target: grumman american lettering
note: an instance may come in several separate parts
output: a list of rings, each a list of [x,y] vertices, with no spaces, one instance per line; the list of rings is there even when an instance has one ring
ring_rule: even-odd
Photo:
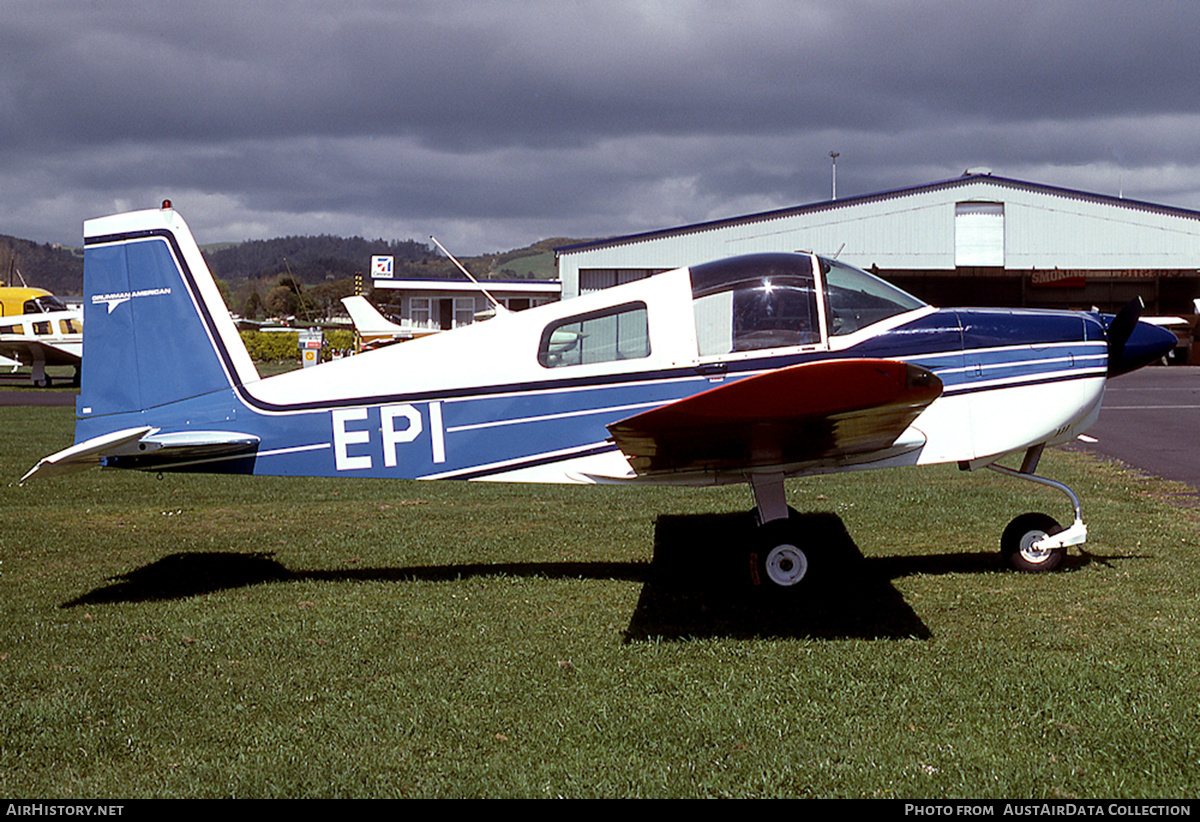
[[[154,288],[133,292],[127,292],[111,294],[92,295],[91,304],[105,304],[109,314],[121,304],[131,299],[153,296],[168,295],[172,292],[170,288]]]
[[[1035,473],[1044,447],[1072,440],[1095,422],[1107,380],[1160,358],[1175,345],[1175,335],[1140,320],[1137,302],[1113,316],[1079,312],[934,308],[859,269],[812,253],[756,253],[680,268],[621,286],[366,352],[353,357],[266,378],[258,376],[186,223],[168,203],[162,208],[103,217],[85,222],[85,317],[88,333],[74,444],[40,461],[23,479],[98,466],[155,471],[201,471],[265,475],[447,479],[592,484],[704,486],[745,482],[752,491],[757,524],[733,550],[745,551],[749,578],[769,590],[801,590],[819,567],[823,548],[786,504],[786,478],[872,468],[956,463],[965,470],[986,468],[1058,489],[1071,503],[1074,520],[1065,528],[1045,513],[1018,515],[1001,536],[1001,553],[1018,570],[1047,571],[1059,566],[1067,549],[1087,540],[1080,499],[1069,487]]]

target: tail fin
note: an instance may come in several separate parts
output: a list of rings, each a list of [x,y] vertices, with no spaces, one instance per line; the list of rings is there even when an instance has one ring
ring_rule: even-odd
[[[373,349],[404,340],[412,339],[415,335],[413,329],[405,328],[386,319],[364,296],[355,296],[341,298],[350,315],[360,339],[363,350]]]
[[[200,252],[185,222],[166,202],[162,208],[116,215],[85,221],[84,326],[86,330],[78,415],[81,420],[105,415],[144,410],[257,380],[257,373]]]
[[[386,334],[395,334],[404,333],[405,329],[398,325],[389,321],[363,296],[352,296],[341,298],[357,330],[365,337]]]

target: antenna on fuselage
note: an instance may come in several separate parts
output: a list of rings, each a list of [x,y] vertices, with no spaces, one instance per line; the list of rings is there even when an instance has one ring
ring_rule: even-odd
[[[458,268],[470,281],[476,285],[492,305],[498,314],[507,313],[508,309],[503,306],[473,275],[431,234],[430,238],[434,243]]]

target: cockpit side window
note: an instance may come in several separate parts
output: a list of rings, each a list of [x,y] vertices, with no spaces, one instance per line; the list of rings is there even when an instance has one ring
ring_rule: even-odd
[[[860,269],[836,261],[820,258],[821,271],[824,276],[827,321],[831,336],[846,335],[892,316],[923,307],[923,302],[890,284]]]
[[[791,254],[756,254],[692,267],[693,305],[700,356],[720,355],[733,352],[815,344],[822,341],[812,267],[808,256]]]

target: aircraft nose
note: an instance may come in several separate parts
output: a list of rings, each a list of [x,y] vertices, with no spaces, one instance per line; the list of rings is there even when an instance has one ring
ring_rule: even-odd
[[[1166,356],[1177,344],[1177,339],[1174,333],[1162,327],[1140,321],[1135,325],[1131,334],[1120,351],[1110,351],[1108,373],[1110,377],[1130,372],[1149,364]]]

